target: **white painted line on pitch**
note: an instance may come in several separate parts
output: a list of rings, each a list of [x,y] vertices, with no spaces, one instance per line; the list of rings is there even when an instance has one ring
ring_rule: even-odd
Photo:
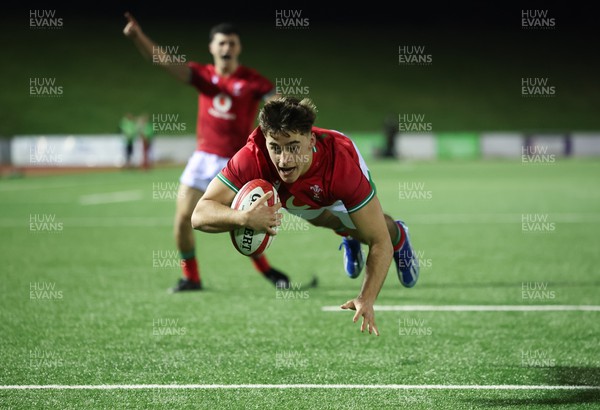
[[[112,203],[127,202],[141,200],[143,197],[143,193],[139,190],[134,191],[124,191],[103,193],[86,195],[80,197],[79,200],[80,204],[85,205],[92,205]]]
[[[0,192],[15,191],[22,191],[33,190],[38,191],[42,189],[61,189],[68,188],[81,187],[81,183],[76,182],[72,183],[53,183],[56,181],[47,181],[42,184],[30,184],[8,185],[0,185]],[[13,184],[16,184],[18,180],[14,180]]]
[[[600,305],[375,305],[374,309],[379,312],[388,311],[417,311],[432,312],[437,311],[450,312],[454,311],[467,312],[500,311],[600,311]],[[346,311],[337,306],[323,306],[320,310],[328,312],[342,312]]]
[[[102,228],[123,227],[144,228],[162,226],[167,227],[172,226],[173,222],[172,218],[164,217],[128,217],[112,216],[110,217],[74,217],[58,218],[65,226],[76,228]],[[22,228],[29,229],[29,215],[18,218],[14,217],[10,218],[0,218],[0,228]]]
[[[407,224],[436,224],[491,224],[521,224],[523,215],[530,213],[537,213],[534,211],[519,213],[498,213],[480,214],[476,213],[466,214],[439,213],[425,214],[416,214],[406,217]],[[600,223],[600,213],[549,213],[545,212],[544,215],[547,215],[548,222],[561,223]]]
[[[0,386],[0,390],[126,390],[153,389],[275,389],[371,389],[404,390],[416,389],[421,390],[600,390],[600,386],[572,385],[414,385],[392,384],[373,385],[363,384],[180,384],[133,384],[131,385],[8,385]]]

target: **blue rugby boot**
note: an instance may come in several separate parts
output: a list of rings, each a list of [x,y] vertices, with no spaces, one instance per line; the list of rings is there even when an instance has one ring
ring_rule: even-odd
[[[344,237],[339,249],[344,248],[343,259],[344,268],[348,276],[353,279],[358,277],[364,268],[365,262],[365,257],[359,241],[350,237]]]
[[[403,231],[404,241],[399,250],[395,251],[393,255],[397,270],[398,277],[401,283],[404,287],[411,288],[417,283],[419,276],[419,261],[410,243],[409,235],[407,226],[401,221],[396,221],[398,227]]]

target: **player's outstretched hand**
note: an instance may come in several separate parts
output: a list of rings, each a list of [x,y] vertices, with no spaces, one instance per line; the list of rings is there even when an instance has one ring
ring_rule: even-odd
[[[375,335],[379,336],[379,332],[376,326],[374,316],[374,309],[373,304],[365,301],[359,298],[354,299],[350,300],[340,306],[342,309],[346,309],[355,310],[356,312],[353,318],[353,322],[357,322],[358,319],[362,316],[363,320],[361,326],[361,332],[363,332],[366,328],[370,334],[375,333]]]
[[[140,26],[135,18],[128,12],[125,13],[125,18],[126,18],[128,22],[123,31],[123,32],[125,36],[130,38],[134,38],[142,31]]]
[[[271,235],[277,235],[276,227],[281,224],[282,213],[278,212],[282,206],[280,202],[277,203],[272,206],[268,206],[267,201],[273,196],[273,192],[267,192],[266,194],[254,202],[247,212],[248,213],[247,226],[257,231],[265,231]]]

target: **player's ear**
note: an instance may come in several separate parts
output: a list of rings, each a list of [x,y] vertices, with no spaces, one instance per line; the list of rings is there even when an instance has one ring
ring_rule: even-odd
[[[313,132],[311,132],[310,141],[310,147],[311,149],[315,147],[316,145],[316,134]]]

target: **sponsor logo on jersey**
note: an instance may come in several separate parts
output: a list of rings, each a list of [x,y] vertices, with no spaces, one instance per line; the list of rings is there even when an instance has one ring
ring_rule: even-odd
[[[305,204],[296,205],[294,202],[295,202],[295,198],[292,194],[292,196],[290,196],[286,202],[286,204],[285,208],[289,210],[297,210],[310,209],[310,206]]]
[[[229,120],[234,120],[236,117],[236,115],[229,112],[232,106],[232,100],[230,96],[224,93],[219,93],[213,98],[212,103],[213,107],[209,108],[208,112],[213,116],[219,118]]]
[[[232,102],[231,98],[227,95],[223,93],[218,93],[213,99],[213,107],[218,111],[222,113],[228,112],[231,108]]]

